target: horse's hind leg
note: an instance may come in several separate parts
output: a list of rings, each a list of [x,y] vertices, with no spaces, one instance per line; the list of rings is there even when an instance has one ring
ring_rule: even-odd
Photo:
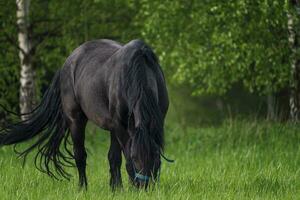
[[[71,135],[73,143],[74,156],[79,176],[79,186],[87,188],[86,167],[86,160],[87,156],[84,144],[85,138],[85,128],[87,120],[85,116],[82,114],[83,115],[79,115],[71,120],[70,127]]]
[[[71,74],[70,70],[70,66],[64,66],[61,72],[61,79],[63,80],[63,84],[61,84],[61,93],[63,109],[66,119],[67,117],[68,125],[70,130],[73,143],[74,156],[79,176],[79,184],[82,188],[82,186],[87,186],[86,171],[85,173],[86,167],[86,159],[87,155],[85,149],[84,143],[85,137],[85,128],[87,121],[86,115],[82,112],[80,105],[76,101],[75,95],[73,91],[73,87],[72,80],[70,74]]]
[[[121,173],[120,169],[122,161],[121,150],[122,150],[114,132],[112,130],[111,133],[111,143],[108,155],[108,158],[110,166],[110,172],[111,176],[110,181],[110,185],[113,191],[114,190],[118,187],[122,185]]]

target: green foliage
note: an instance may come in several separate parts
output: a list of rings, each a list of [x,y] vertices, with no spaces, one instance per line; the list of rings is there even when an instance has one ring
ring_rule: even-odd
[[[210,1],[185,1],[181,0],[175,1],[168,0],[164,1],[157,0],[151,1],[144,0],[141,15],[145,25],[143,35],[157,50],[163,64],[175,82],[188,83],[194,90],[194,94],[225,94],[235,83],[240,82],[251,92],[257,92],[262,94],[275,92],[287,86],[290,78],[290,53],[288,40],[287,17],[286,1],[234,0],[224,2],[216,0]]]
[[[109,170],[107,158],[107,154],[109,143],[109,134],[96,132],[91,125],[87,130],[88,163],[87,172],[89,183],[88,191],[78,191],[77,178],[77,173],[75,169],[70,170],[74,176],[70,181],[54,181],[34,168],[32,156],[27,159],[27,163],[23,169],[20,161],[13,152],[11,147],[0,148],[0,179],[3,183],[0,192],[1,199],[82,199],[206,199],[271,199],[297,199],[300,194],[300,181],[299,167],[300,163],[299,148],[299,127],[291,124],[284,125],[263,122],[259,123],[242,121],[229,121],[217,128],[188,129],[186,134],[182,134],[181,130],[174,126],[167,126],[166,133],[166,150],[165,154],[171,158],[175,158],[175,163],[170,164],[163,161],[160,181],[157,187],[146,191],[138,191],[129,185],[123,161],[122,170],[124,189],[116,192],[112,193],[109,187]]]
[[[1,45],[0,52],[0,104],[4,106],[11,111],[17,112],[16,103],[18,106],[19,76],[19,72],[18,68],[19,64],[18,51],[15,47],[7,42],[7,38],[6,36],[11,34],[16,35],[12,38],[17,38],[17,34],[15,28],[11,26],[11,22],[16,20],[16,16],[11,14],[11,10],[15,9],[15,2],[9,0],[4,6],[2,2],[0,2],[0,47]],[[9,116],[4,113],[2,108],[0,108],[0,123]]]
[[[245,90],[258,94],[267,94],[274,93],[288,87],[290,83],[290,61],[299,54],[290,52],[288,39],[287,20],[288,11],[293,14],[293,9],[288,8],[287,1],[273,0],[232,0],[228,1],[210,0],[196,1],[174,0],[111,0],[85,0],[45,1],[39,0],[31,2],[30,13],[31,29],[32,33],[31,38],[36,45],[33,63],[36,73],[36,80],[37,92],[39,99],[47,88],[55,71],[62,66],[67,56],[78,46],[88,40],[103,38],[113,39],[124,43],[134,38],[142,38],[151,45],[159,56],[169,84],[179,83],[189,87],[189,92],[197,95],[212,94],[224,97],[237,85],[242,85]],[[19,65],[18,50],[13,43],[17,44],[16,15],[15,1],[7,1],[4,6],[0,6],[0,72],[0,102],[13,111],[18,111],[19,71]],[[299,20],[293,15],[296,24]]]
[[[112,1],[102,0],[87,0],[83,1],[79,0],[65,1],[38,1],[31,1],[30,10],[30,27],[31,33],[30,38],[35,46],[34,51],[33,64],[36,74],[35,78],[38,98],[41,98],[42,94],[47,88],[56,70],[62,67],[66,58],[77,47],[84,42],[89,40],[105,38],[112,39],[122,42],[126,42],[138,36],[138,32],[133,21],[139,5],[130,0],[116,0]],[[18,100],[20,64],[18,56],[16,18],[16,8],[15,1],[7,1],[4,7],[0,4],[0,42],[1,46],[0,53],[0,103],[12,111],[18,112]],[[1,108],[0,113],[1,119],[6,115]]]

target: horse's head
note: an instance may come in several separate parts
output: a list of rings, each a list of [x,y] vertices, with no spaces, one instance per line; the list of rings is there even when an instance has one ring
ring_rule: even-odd
[[[151,181],[155,182],[158,181],[161,162],[161,158],[160,157],[161,153],[161,149],[155,142],[147,133],[146,131],[142,130],[136,130],[132,137],[131,136],[126,145],[127,158],[126,168],[131,180],[135,186],[139,187],[147,187],[150,180]]]

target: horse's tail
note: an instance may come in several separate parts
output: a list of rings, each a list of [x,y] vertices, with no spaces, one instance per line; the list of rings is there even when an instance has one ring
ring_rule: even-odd
[[[157,59],[153,51],[146,44],[139,40],[131,41],[133,48],[129,47],[128,50],[129,52],[127,57],[128,61],[127,67],[125,67],[123,89],[124,94],[127,100],[129,117],[128,126],[134,121],[134,127],[136,132],[139,132],[136,135],[140,141],[136,143],[138,143],[149,149],[152,141],[154,145],[163,150],[164,141],[163,130],[163,125],[164,119],[160,108],[156,96],[150,87],[148,81],[149,80],[147,72],[149,72],[149,68],[155,76],[157,73],[161,73],[159,64]]]
[[[57,174],[67,179],[71,176],[64,170],[63,166],[73,166],[72,160],[73,156],[71,152],[67,148],[69,132],[62,108],[60,88],[60,70],[55,75],[49,88],[44,95],[39,105],[31,112],[25,114],[27,119],[18,123],[9,125],[0,131],[0,146],[5,145],[17,144],[37,137],[34,143],[21,152],[16,151],[19,155],[23,157],[25,162],[26,157],[32,150],[37,149],[37,153],[35,157],[35,166],[41,171],[57,179]],[[64,150],[59,147],[62,142],[64,145]],[[67,157],[63,152],[68,153]]]

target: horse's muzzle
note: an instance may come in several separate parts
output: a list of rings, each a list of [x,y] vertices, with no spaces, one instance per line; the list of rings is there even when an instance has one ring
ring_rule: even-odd
[[[137,188],[144,188],[146,189],[149,183],[150,179],[150,177],[145,175],[143,175],[139,173],[135,173],[134,184]]]

